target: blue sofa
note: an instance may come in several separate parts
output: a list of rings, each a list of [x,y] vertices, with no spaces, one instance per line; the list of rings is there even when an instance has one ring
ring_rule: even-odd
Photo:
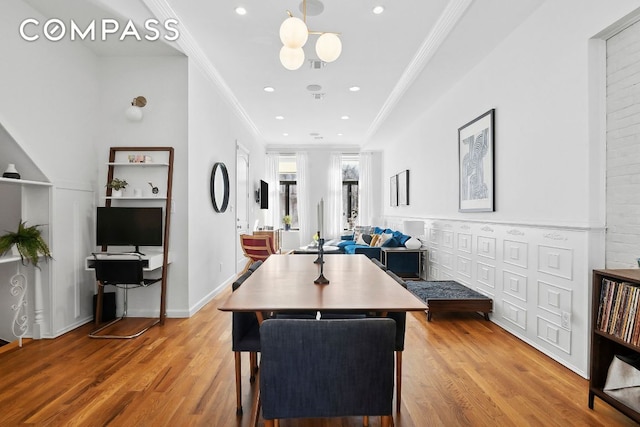
[[[411,236],[406,235],[399,231],[388,229],[383,229],[379,227],[373,227],[371,231],[370,235],[377,234],[391,234],[392,236],[380,247],[360,244],[356,243],[356,238],[354,234],[342,236],[340,241],[336,245],[341,248],[343,253],[348,254],[363,254],[370,258],[375,258],[382,261],[381,251],[381,247],[403,247],[406,241],[410,239]]]

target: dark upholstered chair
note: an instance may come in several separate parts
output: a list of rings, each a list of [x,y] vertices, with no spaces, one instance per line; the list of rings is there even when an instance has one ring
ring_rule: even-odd
[[[250,382],[254,381],[257,368],[257,353],[260,352],[260,327],[255,313],[251,312],[232,312],[232,351],[234,352],[237,407],[236,414],[242,415],[241,376],[241,352],[250,352]],[[252,273],[249,269],[248,271],[239,276],[232,286],[233,291],[237,290]]]
[[[389,312],[387,317],[393,319],[396,323],[396,340],[395,344],[396,358],[396,408],[399,413],[401,404],[402,368],[402,358],[404,347],[406,324],[406,312]],[[407,285],[405,281],[390,270],[387,270],[387,274],[395,280],[395,281],[406,289]]]
[[[250,271],[255,272],[263,263],[262,259],[257,261],[253,262],[249,268]]]
[[[386,273],[391,277],[399,284],[405,288],[407,288],[406,282],[400,277],[392,271],[390,270],[386,270]]]
[[[379,259],[375,258],[370,258],[370,259],[373,263],[384,271],[387,271],[387,268]]]
[[[392,425],[393,399],[393,356],[395,337],[395,326],[390,319],[378,318],[351,320],[327,320],[323,321],[296,319],[273,319],[264,321],[261,328],[261,352],[260,396],[265,426],[274,426],[274,420],[282,418],[315,418],[353,416],[381,416],[381,425],[387,427]]]
[[[101,318],[100,311],[101,303],[101,299],[104,293],[104,287],[110,285],[124,289],[123,308],[122,316],[91,332],[88,337],[95,338],[113,338],[128,339],[138,337],[152,326],[156,325],[160,322],[159,318],[155,321],[132,333],[127,335],[103,335],[98,333],[119,321],[127,317],[128,303],[128,288],[143,287],[149,286],[160,281],[160,278],[145,279],[143,270],[145,261],[140,254],[119,254],[101,253],[99,254],[93,253],[93,264],[95,271],[95,276],[99,286],[98,302],[96,305],[96,319]]]

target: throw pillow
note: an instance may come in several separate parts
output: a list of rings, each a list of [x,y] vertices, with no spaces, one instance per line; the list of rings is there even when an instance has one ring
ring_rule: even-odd
[[[379,239],[377,240],[376,245],[377,246],[379,247],[384,246],[387,241],[393,237],[394,236],[390,233],[385,233],[381,234]]]
[[[377,241],[379,240],[380,236],[379,234],[375,234],[371,236],[373,237],[372,238],[370,244],[371,247],[376,247]]]
[[[371,235],[365,234],[360,234],[357,239],[356,242],[356,244],[366,245],[368,246],[370,244],[371,240]]]
[[[399,242],[396,237],[390,237],[383,245],[382,243],[382,247],[399,247],[401,246]]]

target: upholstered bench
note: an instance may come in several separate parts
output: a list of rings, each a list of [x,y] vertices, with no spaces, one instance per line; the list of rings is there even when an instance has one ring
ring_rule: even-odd
[[[407,281],[407,289],[419,298],[426,302],[428,307],[427,314],[428,321],[431,321],[433,313],[440,312],[444,312],[461,311],[465,312],[472,311],[483,313],[486,320],[489,320],[489,314],[492,310],[492,299],[457,282],[453,281]]]

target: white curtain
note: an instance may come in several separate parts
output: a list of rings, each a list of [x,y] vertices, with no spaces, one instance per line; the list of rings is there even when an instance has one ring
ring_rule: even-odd
[[[328,174],[328,199],[325,204],[324,221],[324,236],[326,240],[336,238],[340,236],[342,228],[342,153],[331,153],[330,158]]]
[[[279,161],[280,157],[279,153],[268,153],[266,157],[266,165],[265,170],[266,176],[266,180],[269,186],[269,193],[268,197],[269,201],[269,208],[267,211],[265,221],[265,225],[272,225],[276,229],[283,225],[281,217],[280,219],[279,174]]]
[[[359,209],[357,221],[358,225],[375,225],[373,216],[375,215],[374,211],[373,200],[372,157],[372,152],[364,152],[360,153],[359,168],[359,181],[358,185],[359,197]]]
[[[306,152],[299,152],[296,154],[297,184],[297,193],[299,229],[300,246],[305,246],[311,243],[314,233],[310,209],[309,184],[309,178],[308,155]]]

